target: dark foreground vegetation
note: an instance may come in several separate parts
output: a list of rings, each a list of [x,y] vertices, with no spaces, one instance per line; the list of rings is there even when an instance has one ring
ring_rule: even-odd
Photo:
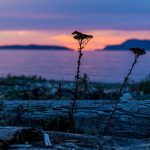
[[[44,79],[40,77],[34,76],[15,76],[7,75],[7,76],[0,79],[0,100],[49,100],[53,99],[57,100],[62,99],[66,100],[68,99],[70,100],[74,98],[74,89],[75,87],[74,82],[68,81],[57,81]],[[117,83],[100,83],[90,82],[90,81],[86,76],[85,79],[81,81],[80,82],[80,86],[79,99],[89,99],[93,100],[100,99],[104,100],[105,99],[110,99],[112,100],[116,98],[118,92],[120,87],[121,87],[121,84]],[[136,82],[129,82],[125,91],[121,98],[125,98],[133,100],[135,99],[138,100],[143,100],[150,99],[150,76],[149,76],[144,79],[144,80]]]

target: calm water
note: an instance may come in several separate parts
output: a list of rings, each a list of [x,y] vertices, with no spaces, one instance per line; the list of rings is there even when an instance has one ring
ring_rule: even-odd
[[[0,73],[3,77],[8,74],[17,75],[38,75],[48,79],[65,80],[74,80],[74,75],[76,71],[76,63],[78,54],[77,52],[59,51],[18,51],[0,50]],[[87,73],[92,81],[115,82],[121,82],[123,78],[127,73],[129,69],[134,58],[131,52],[124,52],[118,51],[120,52],[110,51],[104,51],[102,52],[85,52],[82,61],[82,73]],[[140,80],[146,77],[150,72],[149,66],[150,64],[150,51],[148,53],[140,58],[138,63],[133,72],[131,79]]]

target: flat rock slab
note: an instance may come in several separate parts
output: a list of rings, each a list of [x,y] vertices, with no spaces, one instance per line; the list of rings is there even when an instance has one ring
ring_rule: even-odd
[[[13,150],[47,150],[45,149],[54,150],[113,150],[111,149],[118,150],[145,150],[150,149],[150,139],[145,139],[141,140],[124,138],[117,137],[103,136],[94,136],[78,134],[67,133],[63,132],[47,131],[41,131],[37,129],[22,127],[1,127],[0,125],[0,150],[4,150],[8,149]],[[46,147],[43,143],[43,139],[41,133],[45,133],[48,134],[52,142],[52,146],[50,147]]]
[[[90,149],[97,150],[95,149],[99,149],[103,146],[100,146],[99,140],[97,137],[86,135],[82,135],[67,133],[55,132],[53,131],[45,132],[31,128],[21,127],[0,127],[0,149],[44,149],[48,148],[43,144],[44,140],[42,137],[41,133],[45,133],[49,135],[50,139],[52,142],[52,146],[47,149],[58,149],[62,150],[76,149],[83,149],[87,150]]]
[[[28,121],[30,121],[34,124],[38,126],[43,121],[47,121],[49,124],[59,117],[65,117],[66,120],[68,116],[68,108],[71,102],[70,100],[45,100],[39,101],[35,100],[25,101],[9,101],[5,100],[3,105],[4,105],[3,109],[0,113],[0,119],[5,121],[12,125],[16,125],[19,119],[19,124],[23,125],[28,124]],[[130,138],[141,138],[145,139],[150,137],[150,100],[139,101],[133,100],[128,101],[121,101],[119,104],[113,119],[112,125],[108,129],[106,135],[111,135]],[[77,111],[75,114],[76,125],[77,129],[83,133],[101,135],[102,132],[105,126],[111,112],[116,102],[112,100],[77,100]],[[29,105],[29,110],[28,108]]]

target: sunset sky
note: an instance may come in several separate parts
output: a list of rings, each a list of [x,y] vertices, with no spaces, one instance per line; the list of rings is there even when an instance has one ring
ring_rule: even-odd
[[[88,34],[92,34],[94,37],[87,47],[88,50],[98,49],[102,48],[109,44],[118,44],[128,39],[150,39],[150,0],[79,0],[15,0],[0,0],[0,45],[13,44],[40,44],[57,45],[61,45],[76,49],[76,41],[72,37],[71,33],[75,30],[87,33]]]

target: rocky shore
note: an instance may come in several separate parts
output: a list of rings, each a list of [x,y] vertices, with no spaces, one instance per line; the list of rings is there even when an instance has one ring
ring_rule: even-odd
[[[4,99],[11,100],[59,100],[70,100],[74,98],[74,95],[75,83],[71,81],[59,81],[47,80],[40,77],[34,76],[15,76],[7,75],[9,76],[0,79],[0,100],[6,100]],[[115,100],[118,94],[119,89],[121,85],[122,84],[116,83],[99,83],[91,82],[88,76],[84,76],[84,77],[79,83],[79,99],[83,99],[84,100],[88,99],[95,100],[107,100],[112,99],[110,100]],[[138,83],[130,82],[127,86],[121,98],[123,100],[143,100],[150,99],[150,78],[146,78],[148,79],[141,81]]]
[[[95,150],[113,150],[141,150],[150,149],[150,92],[149,79],[138,83],[129,83],[121,97],[116,111],[105,133],[103,132],[109,117],[115,105],[116,99],[120,85],[121,84],[92,83],[88,79],[80,81],[79,92],[79,100],[77,100],[77,109],[74,115],[75,130],[71,133],[69,129],[70,125],[69,115],[69,111],[74,94],[74,82],[68,81],[53,81],[34,76],[29,77],[21,76],[20,77],[14,76],[8,76],[4,78],[1,78],[0,83],[0,150],[11,149],[45,149],[72,150],[76,149]]]
[[[86,137],[89,138],[94,137],[98,144],[91,142],[91,146],[97,146],[92,149],[98,149],[97,147],[103,147],[103,149],[110,148],[114,147],[114,149],[132,149],[136,146],[140,149],[139,147],[149,148],[150,144],[149,142],[150,134],[150,100],[140,101],[122,101],[119,105],[115,115],[114,116],[112,124],[107,131],[105,135],[102,135],[102,132],[111,111],[112,111],[114,104],[114,100],[77,100],[78,106],[75,116],[77,130],[75,135],[71,133],[67,133],[67,121],[68,109],[70,102],[69,100],[53,100],[47,101],[30,101],[28,108],[28,101],[5,101],[2,108],[0,112],[0,118],[2,127],[0,128],[0,132],[3,133],[2,129],[7,129],[7,126],[12,126],[8,128],[13,128],[13,126],[19,126],[22,128],[24,126],[30,126],[41,131],[46,131],[52,138],[52,134],[59,137],[58,142],[62,142],[61,136],[63,135],[71,136],[80,137],[79,141],[85,137],[86,142]],[[75,146],[76,144],[70,139],[72,144]],[[1,141],[3,137],[1,133]],[[9,130],[7,130],[9,136]],[[48,132],[52,130],[54,132]],[[84,148],[78,148],[81,149],[86,149]],[[63,131],[64,133],[60,133]]]

